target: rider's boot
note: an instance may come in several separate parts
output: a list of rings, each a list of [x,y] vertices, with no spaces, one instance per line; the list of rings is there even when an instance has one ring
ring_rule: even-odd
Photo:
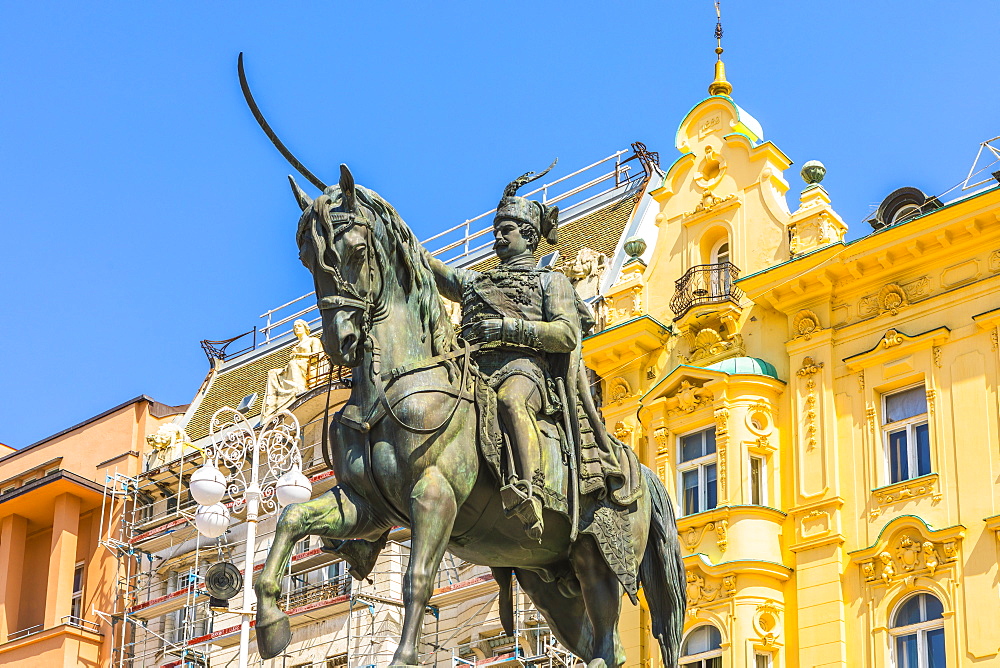
[[[544,528],[542,514],[542,504],[538,496],[532,493],[532,486],[527,481],[519,480],[505,486],[500,490],[503,503],[508,515],[516,515],[524,524],[525,531],[529,538],[541,543]]]

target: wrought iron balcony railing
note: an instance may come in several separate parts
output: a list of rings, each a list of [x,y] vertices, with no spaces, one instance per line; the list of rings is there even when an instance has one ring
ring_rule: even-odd
[[[318,584],[302,586],[292,590],[289,594],[282,596],[278,602],[280,608],[289,610],[321,601],[326,601],[341,596],[349,595],[351,592],[352,576],[345,574]]]
[[[676,290],[670,304],[676,317],[681,317],[692,307],[704,304],[720,303],[728,300],[738,304],[743,295],[742,291],[733,284],[739,276],[739,268],[730,262],[716,264],[698,265],[691,268],[679,279],[675,282]]]

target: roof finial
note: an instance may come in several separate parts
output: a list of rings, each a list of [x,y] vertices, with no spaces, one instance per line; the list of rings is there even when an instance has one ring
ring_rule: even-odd
[[[710,95],[730,95],[732,91],[732,85],[726,80],[725,73],[725,67],[721,57],[723,50],[721,43],[723,32],[721,16],[720,0],[715,0],[715,8],[717,16],[717,23],[715,29],[715,35],[717,42],[717,46],[715,50],[717,57],[717,61],[715,65],[715,80],[710,84],[709,89]]]

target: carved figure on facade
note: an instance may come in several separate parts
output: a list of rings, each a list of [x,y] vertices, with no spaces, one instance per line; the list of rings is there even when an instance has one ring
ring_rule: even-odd
[[[608,268],[608,256],[585,246],[579,250],[576,257],[569,265],[564,268],[564,272],[582,299],[588,299],[599,294],[601,285]]]
[[[687,379],[681,380],[678,388],[674,393],[668,397],[668,405],[678,411],[690,413],[701,406],[712,398],[712,393],[699,386],[695,385]]]
[[[614,433],[617,438],[624,443],[630,443],[632,434],[633,434],[635,428],[623,421],[618,421],[615,425]]]
[[[153,469],[184,456],[184,448],[194,448],[186,431],[178,425],[171,423],[161,424],[156,432],[146,436],[146,441],[151,450],[146,459],[146,470]]]
[[[821,211],[818,215],[812,216],[790,227],[791,236],[789,249],[793,255],[819,247],[841,239],[843,234],[831,218],[827,211]]]
[[[736,587],[727,588],[727,581],[734,576],[729,575],[721,580],[708,578],[693,569],[686,572],[687,584],[687,600],[688,608],[692,608],[719,602],[732,596]]]
[[[625,400],[633,395],[631,387],[627,380],[621,377],[616,377],[610,382],[609,395],[609,400],[614,402],[620,406]]]
[[[908,584],[912,585],[915,577],[923,573],[932,578],[939,572],[942,565],[953,561],[958,557],[954,539],[938,543],[905,533],[897,539],[893,539],[880,551],[875,559],[870,558],[860,562],[862,577],[868,583],[879,582],[886,585],[892,584],[898,576],[905,574]]]
[[[716,543],[720,551],[724,552],[728,545],[728,520],[724,519],[709,522],[699,526],[690,526],[680,535],[688,552],[693,552],[698,548],[706,534],[715,532],[716,538]]]
[[[305,320],[299,319],[294,322],[293,331],[298,340],[292,348],[289,361],[284,368],[269,370],[262,413],[263,419],[294,401],[297,396],[305,391],[315,375],[320,357],[323,355],[323,346],[319,338],[311,335],[309,325]]]
[[[879,290],[878,297],[878,301],[882,315],[898,315],[900,309],[908,304],[908,299],[903,289],[895,283],[891,283],[884,286]]]
[[[775,601],[771,600],[767,600],[757,606],[754,612],[753,623],[753,627],[761,642],[765,646],[773,646],[776,642],[781,630],[780,623],[780,614],[779,609]]]
[[[894,329],[888,329],[879,344],[880,347],[887,348],[891,348],[900,345],[905,341],[904,336]]]
[[[926,541],[922,544],[922,549],[924,564],[927,569],[930,576],[933,577],[934,573],[937,568],[939,561],[933,543]]]
[[[904,535],[900,540],[897,550],[897,556],[904,569],[908,571],[912,571],[917,562],[921,549],[919,542],[913,540],[910,536]]]
[[[806,356],[803,360],[803,365],[797,372],[798,376],[806,379],[806,391],[804,417],[805,415],[805,437],[807,449],[814,449],[817,444],[817,405],[816,382],[813,377],[821,371],[824,366],[824,362],[817,362],[810,356]]]
[[[908,282],[900,284],[900,286],[904,292],[907,300],[910,303],[920,300],[928,295],[928,290],[931,281],[930,276],[926,275]]]
[[[727,459],[729,428],[729,409],[723,406],[714,411],[714,415],[716,426],[716,450],[719,492],[719,496],[718,500],[721,505],[728,499],[727,484],[728,479],[727,472]]]
[[[720,550],[724,553],[728,545],[728,521],[725,519],[721,519],[715,523],[715,530],[717,538],[717,544]]]
[[[669,441],[668,432],[665,427],[656,427],[653,431],[653,436],[657,446],[656,454],[659,456],[669,457],[669,449],[668,445]]]
[[[738,333],[730,335],[726,334],[724,329],[706,326],[695,332],[689,332],[686,336],[689,343],[689,352],[685,355],[680,353],[679,358],[686,363],[714,361],[729,356],[738,355],[745,351],[742,335]]]
[[[881,506],[905,500],[917,498],[930,495],[935,502],[941,496],[938,488],[939,480],[937,474],[932,474],[915,479],[893,484],[873,491],[874,498]]]
[[[888,551],[884,551],[879,554],[879,558],[881,562],[881,579],[886,585],[890,584],[892,580],[896,575],[895,565],[893,563],[892,556]]]
[[[792,325],[793,331],[793,335],[797,338],[802,338],[808,341],[814,333],[820,329],[819,318],[815,313],[807,309],[802,309],[794,316]]]

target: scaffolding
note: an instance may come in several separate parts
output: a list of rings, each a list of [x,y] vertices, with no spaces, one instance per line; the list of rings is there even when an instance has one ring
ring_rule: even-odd
[[[109,664],[115,668],[210,666],[236,666],[240,622],[238,614],[210,610],[203,580],[207,567],[221,560],[235,561],[242,548],[243,522],[234,523],[222,539],[201,538],[193,524],[195,505],[188,492],[188,479],[203,461],[200,452],[193,452],[132,477],[111,469],[105,475],[99,542],[116,560],[114,608],[97,612],[112,628],[114,650]],[[262,665],[302,668],[309,666],[362,668],[389,665],[402,625],[402,578],[409,556],[409,530],[401,528],[393,531],[381,558],[366,582],[352,579],[337,556],[324,550],[318,539],[303,539],[294,550],[286,570],[279,604],[289,616],[296,635],[288,653]],[[420,643],[420,659],[428,665],[449,666],[470,665],[470,656],[488,657],[492,665],[574,666],[575,659],[555,642],[522,592],[515,595],[517,631],[513,637],[503,636],[496,607],[497,593],[488,568],[470,565],[446,553],[437,577],[435,595],[427,608]],[[303,426],[303,434],[311,434],[302,448],[304,472],[313,482],[316,495],[335,485],[333,474],[325,468],[319,447],[319,417]],[[255,574],[273,539],[274,515],[261,523],[255,553]],[[448,611],[449,601],[467,594],[473,605],[461,614]]]
[[[133,477],[116,470],[105,472],[99,539],[101,546],[114,556],[116,563],[114,608],[95,612],[112,627],[115,648],[109,665],[119,668],[156,665],[186,666],[207,665],[203,652],[191,646],[190,641],[206,623],[207,597],[203,589],[203,562],[199,548],[190,552],[182,565],[169,558],[179,544],[196,538],[191,522],[195,505],[187,496],[184,483],[201,459],[197,452]]]

